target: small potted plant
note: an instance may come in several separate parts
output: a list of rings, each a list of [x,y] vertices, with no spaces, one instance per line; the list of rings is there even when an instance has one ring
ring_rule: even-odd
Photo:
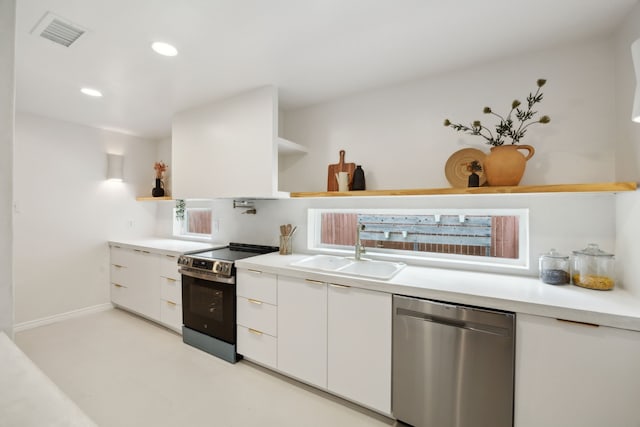
[[[444,125],[465,133],[479,136],[485,139],[487,144],[492,146],[491,153],[484,159],[484,172],[490,186],[509,186],[518,185],[524,173],[526,161],[534,155],[535,151],[531,145],[517,145],[525,135],[530,126],[536,124],[546,124],[550,122],[550,116],[544,115],[535,121],[534,118],[538,112],[533,109],[535,105],[541,102],[544,97],[540,90],[546,83],[546,79],[537,79],[537,92],[528,94],[526,108],[521,108],[522,103],[518,100],[514,100],[511,105],[511,109],[505,117],[496,113],[489,107],[484,107],[483,112],[498,117],[499,121],[493,131],[478,120],[474,121],[468,126],[458,123],[452,123],[449,119],[445,119]],[[527,150],[529,154],[525,156],[516,150]],[[510,141],[510,145],[504,144]]]

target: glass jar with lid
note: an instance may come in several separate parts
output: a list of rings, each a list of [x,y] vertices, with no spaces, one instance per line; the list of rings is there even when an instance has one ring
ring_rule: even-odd
[[[551,249],[548,253],[542,254],[539,259],[539,276],[541,281],[548,284],[556,285],[569,284],[570,282],[570,267],[569,256],[561,254],[554,249]]]
[[[584,249],[573,252],[572,273],[572,281],[574,285],[597,290],[608,290],[613,289],[615,282],[614,278],[615,272],[615,261],[614,254],[607,253],[601,250],[597,244],[590,244]]]

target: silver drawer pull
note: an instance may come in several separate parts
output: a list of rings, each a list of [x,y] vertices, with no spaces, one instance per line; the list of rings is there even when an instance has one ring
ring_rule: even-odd
[[[114,267],[119,269],[120,268],[124,268],[124,266],[116,264],[113,264]]]
[[[170,282],[177,282],[177,279],[176,279],[165,277],[166,280]]]
[[[177,303],[176,303],[172,301],[166,301],[168,305],[173,306],[177,306]]]
[[[262,336],[263,334],[263,333],[257,330],[250,328],[248,328],[248,331],[253,334],[258,336]]]
[[[166,257],[174,259],[176,258],[176,256],[170,255],[165,255]]]
[[[119,284],[115,284],[114,282],[114,286],[118,288],[124,288],[124,286]]]
[[[306,282],[316,285],[324,285],[325,282],[320,281],[316,280],[309,279],[305,279]]]
[[[248,303],[249,302],[253,304],[260,305],[264,304],[260,301],[252,299],[248,299]]]
[[[262,274],[262,271],[250,269],[247,270],[247,271],[253,274],[258,274],[256,275]]]
[[[331,283],[329,285],[332,287],[336,288],[340,288],[347,289],[351,287],[351,286],[337,284]]]

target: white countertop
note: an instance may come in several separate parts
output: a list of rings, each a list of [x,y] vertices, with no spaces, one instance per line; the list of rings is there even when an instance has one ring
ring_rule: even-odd
[[[267,272],[301,278],[306,278],[367,289],[456,303],[549,317],[640,331],[640,299],[621,288],[608,291],[590,290],[571,285],[556,286],[545,284],[536,278],[412,266],[408,265],[390,280],[378,280],[303,269],[288,265],[309,256],[309,254],[291,255],[284,256],[277,253],[273,253],[244,259],[236,262],[237,268],[252,268]]]
[[[151,237],[147,238],[126,240],[119,240],[109,241],[109,246],[119,246],[133,249],[150,250],[157,253],[172,255],[177,255],[185,253],[196,252],[216,248],[224,247],[228,245],[224,243],[200,242],[162,238]]]

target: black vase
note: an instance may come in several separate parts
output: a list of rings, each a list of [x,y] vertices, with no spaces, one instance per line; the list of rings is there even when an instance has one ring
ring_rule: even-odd
[[[155,182],[155,186],[152,190],[152,196],[155,197],[163,197],[165,194],[164,188],[162,188],[163,184],[161,180],[162,179],[156,178]]]
[[[355,169],[353,178],[352,183],[352,189],[353,191],[360,190],[365,190],[365,179],[364,172],[361,166],[362,165],[357,165],[356,169]]]
[[[479,175],[474,172],[473,172],[469,175],[468,180],[468,187],[479,187]]]

